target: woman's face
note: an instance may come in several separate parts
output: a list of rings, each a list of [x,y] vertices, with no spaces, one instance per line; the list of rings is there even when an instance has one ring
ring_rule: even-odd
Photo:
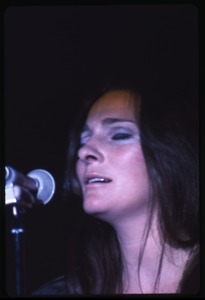
[[[78,153],[78,159],[76,168],[78,177],[82,191],[84,209],[88,214],[92,214],[102,219],[112,222],[140,214],[147,208],[149,201],[149,183],[147,171],[141,147],[139,129],[136,120],[132,96],[128,91],[120,90],[115,90],[107,93],[97,100],[97,101],[92,107],[89,113],[83,130],[81,134],[81,146]]]

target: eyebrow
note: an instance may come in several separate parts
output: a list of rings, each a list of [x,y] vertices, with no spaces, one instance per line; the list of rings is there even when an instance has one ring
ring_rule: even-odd
[[[109,117],[102,120],[102,122],[103,125],[108,125],[120,122],[128,122],[136,124],[137,123],[133,120],[128,119],[116,118]],[[89,127],[86,123],[83,128],[81,133],[88,131],[90,131]]]
[[[112,123],[121,122],[130,122],[135,124],[135,121],[133,120],[128,119],[114,118],[106,118],[102,120],[102,123],[105,125],[114,124]]]

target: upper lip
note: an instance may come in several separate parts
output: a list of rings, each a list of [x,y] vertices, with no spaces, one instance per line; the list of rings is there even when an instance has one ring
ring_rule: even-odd
[[[95,180],[95,179],[100,181],[101,180],[103,182],[110,182],[111,180],[111,179],[103,175],[95,173],[88,173],[90,174],[86,174],[84,182],[86,183],[84,184],[88,184],[90,182],[88,181],[94,180]]]

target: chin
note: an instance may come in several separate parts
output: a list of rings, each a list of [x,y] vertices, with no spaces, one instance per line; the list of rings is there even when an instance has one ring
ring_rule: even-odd
[[[90,215],[100,216],[100,215],[105,213],[107,209],[105,207],[103,204],[104,204],[104,200],[103,203],[99,200],[93,199],[88,198],[90,199],[85,199],[83,203],[83,208],[86,213]]]

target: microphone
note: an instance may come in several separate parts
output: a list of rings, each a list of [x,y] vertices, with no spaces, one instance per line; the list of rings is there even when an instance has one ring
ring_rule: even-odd
[[[31,194],[35,195],[35,199],[40,200],[42,204],[46,204],[50,201],[54,194],[55,190],[55,181],[53,177],[48,171],[41,169],[36,169],[30,172],[26,175],[25,175],[9,166],[5,167],[6,190],[6,204],[16,203],[18,202],[14,193],[13,188],[14,185],[20,186],[20,188],[24,188],[28,189]]]

